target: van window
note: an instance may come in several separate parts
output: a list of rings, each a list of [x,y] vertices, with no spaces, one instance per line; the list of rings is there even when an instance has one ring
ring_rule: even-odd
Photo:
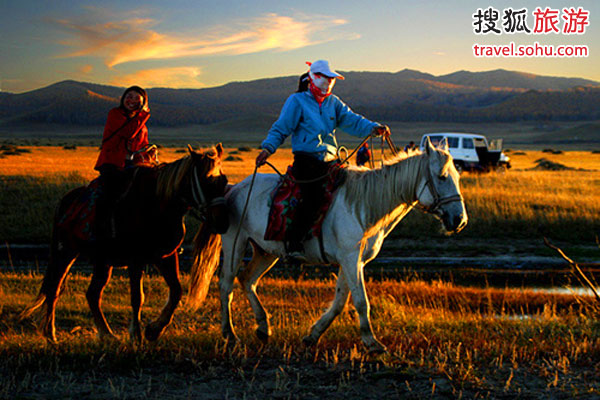
[[[457,137],[448,136],[447,139],[448,144],[449,148],[458,148],[459,142],[459,138]]]
[[[475,147],[483,147],[487,148],[487,144],[485,140],[481,138],[474,138],[474,143]]]
[[[443,138],[443,136],[441,135],[430,135],[429,137],[432,144],[435,148],[440,143]],[[421,145],[423,147],[425,147],[426,139],[426,137],[424,137]]]
[[[462,147],[466,149],[472,149],[474,148],[473,139],[471,138],[462,138]]]

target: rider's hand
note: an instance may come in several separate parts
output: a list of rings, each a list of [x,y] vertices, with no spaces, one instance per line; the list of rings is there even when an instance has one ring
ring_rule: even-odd
[[[259,167],[265,164],[267,159],[271,154],[268,150],[264,149],[263,149],[259,154],[256,159],[256,166]]]
[[[148,103],[146,101],[146,104],[142,107],[141,111],[143,111],[149,113],[150,111]]]
[[[383,138],[387,138],[390,137],[391,133],[389,127],[386,125],[381,125],[374,127],[371,133],[371,135],[376,136],[383,136]]]

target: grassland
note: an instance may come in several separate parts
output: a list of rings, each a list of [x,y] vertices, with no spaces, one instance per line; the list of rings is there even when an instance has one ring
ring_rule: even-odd
[[[460,239],[496,239],[500,238],[523,239],[545,236],[565,242],[593,244],[600,229],[600,154],[587,151],[577,151],[555,154],[539,151],[511,151],[513,168],[505,173],[494,173],[482,175],[464,174],[461,183],[470,220],[467,229],[461,233]],[[97,176],[93,168],[98,148],[81,146],[71,150],[60,147],[34,146],[25,148],[31,152],[0,158],[0,209],[9,211],[0,214],[0,242],[18,243],[23,242],[48,243],[51,230],[51,218],[56,202],[68,188],[80,185]],[[428,216],[413,211],[394,232],[393,237],[408,239],[427,237],[441,237],[438,223]],[[233,184],[252,173],[256,148],[227,148],[223,169]],[[291,160],[290,149],[279,150],[270,160],[283,172]],[[161,151],[162,161],[172,161],[185,155],[183,149],[169,148]],[[569,170],[535,169],[540,158],[572,169]],[[267,167],[263,167],[260,172],[273,172]]]
[[[304,349],[300,340],[333,296],[334,284],[330,278],[322,280],[264,278],[258,291],[271,315],[274,335],[265,347],[253,336],[254,324],[249,305],[237,287],[232,315],[242,343],[229,350],[221,338],[215,281],[204,306],[196,313],[181,307],[176,313],[173,324],[158,343],[130,344],[126,328],[130,313],[127,281],[119,271],[105,292],[104,309],[120,340],[106,343],[97,340],[84,295],[90,277],[73,273],[57,309],[58,344],[47,344],[36,331],[36,320],[17,321],[17,314],[36,295],[41,275],[0,272],[0,398],[364,398],[600,398],[600,336],[599,309],[588,296],[546,294],[520,289],[466,288],[436,281],[427,283],[420,279],[368,281],[375,332],[391,352],[378,358],[365,354],[360,343],[357,318],[351,306],[346,308],[315,349]],[[446,243],[470,243],[472,254],[498,254],[545,235],[570,247],[588,245],[577,254],[598,257],[594,238],[600,229],[600,154],[584,151],[555,154],[530,150],[510,153],[514,167],[506,172],[483,175],[463,174],[461,182],[470,220],[466,230]],[[64,192],[93,178],[97,147],[83,147],[29,146],[23,154],[0,157],[0,243],[48,243],[54,205]],[[394,231],[387,251],[396,252],[394,243],[427,240],[418,250],[431,256],[431,239],[443,239],[437,222],[415,211]],[[251,173],[256,149],[227,148],[224,169],[233,184]],[[166,287],[160,278],[150,275],[146,280],[145,324],[158,315],[166,297]],[[276,153],[271,160],[281,172],[291,160],[289,148]],[[541,158],[573,168],[569,170],[536,169]],[[180,148],[162,149],[161,160],[170,161],[185,155]]]
[[[68,289],[60,299],[58,311],[59,344],[48,344],[38,335],[33,321],[17,322],[16,315],[35,295],[40,275],[0,274],[2,316],[0,323],[0,397],[5,398],[259,398],[430,398],[595,398],[600,396],[600,329],[597,306],[589,305],[590,299],[566,295],[551,295],[517,289],[463,289],[447,283],[387,280],[368,283],[375,331],[391,352],[378,357],[365,354],[359,338],[357,317],[351,308],[347,308],[326,333],[317,348],[304,348],[300,340],[333,296],[334,281],[294,280],[265,278],[260,290],[265,306],[271,314],[274,335],[265,347],[255,337],[250,308],[239,287],[234,291],[233,318],[242,342],[229,350],[220,336],[217,291],[214,286],[200,311],[178,310],[173,323],[159,342],[139,345],[128,342],[126,328],[129,315],[127,279],[117,275],[105,292],[104,310],[120,340],[101,343],[96,337],[83,294],[90,278],[76,274],[71,276]],[[166,296],[166,288],[159,277],[149,277],[146,281],[145,322],[157,316]]]

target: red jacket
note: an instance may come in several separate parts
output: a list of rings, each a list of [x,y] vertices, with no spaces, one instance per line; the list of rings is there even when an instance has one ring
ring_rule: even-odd
[[[129,154],[142,148],[148,144],[148,131],[145,124],[151,115],[145,111],[140,111],[129,119],[124,110],[119,107],[110,110],[104,130],[101,151],[94,169],[98,170],[103,164],[112,164],[123,170],[126,158]]]

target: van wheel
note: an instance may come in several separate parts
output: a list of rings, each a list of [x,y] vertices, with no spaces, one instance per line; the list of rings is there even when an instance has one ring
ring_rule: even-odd
[[[462,174],[464,171],[464,164],[460,161],[455,161],[454,164],[456,169],[459,174]]]

